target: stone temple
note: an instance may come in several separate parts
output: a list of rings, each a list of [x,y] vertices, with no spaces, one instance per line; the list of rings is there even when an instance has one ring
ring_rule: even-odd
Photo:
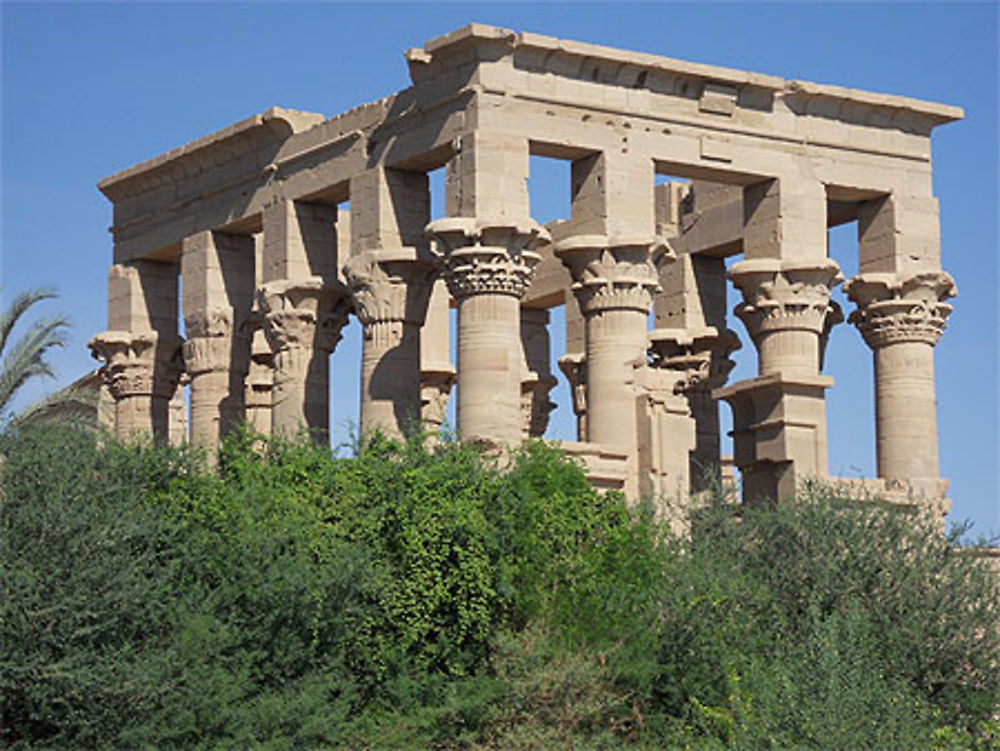
[[[686,498],[701,491],[720,467],[719,401],[732,408],[734,451],[744,500],[788,498],[803,479],[828,477],[824,394],[834,381],[821,373],[828,334],[845,317],[829,293],[841,282],[856,308],[847,316],[874,354],[878,478],[851,481],[858,491],[945,514],[947,482],[939,478],[933,352],[948,317],[956,286],[940,264],[938,207],[931,188],[931,131],[964,115],[958,107],[694,63],[472,24],[406,52],[412,86],[334,117],[276,107],[107,178],[98,186],[113,204],[114,263],[109,276],[108,329],[90,341],[103,370],[115,431],[214,448],[225,432],[244,419],[264,433],[308,428],[324,441],[329,427],[330,356],[352,314],[363,324],[360,426],[396,435],[418,420],[434,432],[454,389],[459,436],[499,450],[546,431],[552,387],[561,373],[571,385],[579,439],[562,446],[582,461],[594,486],[622,489],[628,497]],[[571,218],[541,226],[531,216],[527,178],[532,154],[570,162]],[[828,227],[857,221],[860,274],[846,281],[828,251]],[[726,382],[740,338],[730,327],[743,328],[758,358],[757,377]],[[431,221],[428,172],[445,167],[446,217]],[[566,353],[550,353],[549,309],[565,305]],[[743,294],[732,324],[726,314],[727,283]],[[450,359],[449,308],[457,308],[457,357]]]

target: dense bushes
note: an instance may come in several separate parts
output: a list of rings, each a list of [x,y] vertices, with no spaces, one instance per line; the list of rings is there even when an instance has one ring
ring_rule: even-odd
[[[428,453],[418,441],[402,444],[375,437],[354,459],[335,459],[318,447],[235,435],[221,450],[216,472],[208,472],[197,453],[162,448],[126,447],[70,431],[46,430],[5,438],[2,474],[2,609],[0,613],[0,706],[3,742],[14,748],[611,748],[989,748],[1000,741],[990,716],[1000,699],[997,585],[975,560],[911,519],[876,508],[844,504],[821,489],[791,508],[745,510],[739,520],[721,499],[699,513],[691,540],[675,540],[642,509],[628,510],[621,498],[594,494],[577,468],[542,443],[528,446],[500,473],[469,447],[448,443]]]

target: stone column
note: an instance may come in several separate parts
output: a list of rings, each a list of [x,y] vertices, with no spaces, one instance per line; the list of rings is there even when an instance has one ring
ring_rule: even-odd
[[[390,436],[399,437],[419,423],[421,416],[421,378],[420,329],[423,325],[436,268],[416,247],[362,253],[351,258],[344,269],[348,285],[353,295],[355,310],[363,326],[361,378],[361,431],[365,435],[379,429]]]
[[[275,433],[294,434],[304,427],[316,441],[325,442],[329,437],[329,357],[338,342],[351,310],[351,302],[347,289],[338,278],[337,206],[292,201],[279,201],[263,209],[263,232],[262,285],[257,294],[258,306],[264,320],[264,330],[274,358],[272,397],[272,428]]]
[[[421,360],[420,385],[421,391],[421,419],[425,429],[433,440],[438,435],[444,423],[451,391],[457,379],[456,371],[450,360],[450,318],[449,311],[450,295],[445,281],[439,276],[433,283],[424,324],[420,338]]]
[[[735,461],[743,476],[743,501],[770,500],[783,501],[793,497],[801,478],[827,475],[826,422],[824,392],[834,381],[820,374],[826,341],[832,326],[843,319],[839,308],[830,298],[830,289],[842,280],[837,264],[826,256],[826,199],[824,187],[817,182],[784,179],[751,186],[744,190],[745,233],[744,244],[745,259],[731,266],[729,276],[744,298],[734,311],[744,324],[758,352],[758,377],[714,391],[714,397],[727,399],[733,409]]]
[[[457,357],[458,379],[458,432],[463,439],[501,447],[519,444],[522,430],[521,383],[520,300],[532,281],[534,269],[541,258],[533,249],[548,233],[531,219],[527,187],[529,164],[528,143],[523,137],[480,126],[476,131],[462,135],[456,142],[457,149],[446,168],[446,218],[431,222],[426,229],[444,266],[445,282],[458,307]]]
[[[573,215],[562,238],[555,243],[555,253],[571,272],[573,291],[585,321],[587,441],[622,449],[632,458],[637,452],[636,391],[633,369],[646,360],[648,319],[654,293],[658,288],[659,266],[675,256],[655,234],[653,161],[611,152],[578,159],[573,164]],[[638,498],[638,470],[633,457],[625,493],[633,498]]]
[[[585,441],[587,435],[586,408],[586,353],[573,352],[560,357],[557,362],[560,369],[568,381],[572,402],[572,407],[577,420],[577,441]]]
[[[121,438],[148,436],[161,441],[169,440],[170,404],[183,369],[180,353],[182,341],[177,332],[177,264],[145,260],[112,266],[109,275],[108,330],[93,337],[89,345],[94,357],[102,361],[105,381],[115,403],[115,432]]]
[[[449,218],[435,221],[428,226],[428,232],[436,241],[445,266],[445,277],[450,293],[458,301],[458,432],[463,439],[491,445],[512,446],[520,442],[522,431],[521,379],[520,300],[530,285],[533,271],[540,257],[532,249],[545,229],[529,221],[519,225],[483,225],[473,218]]]
[[[314,440],[321,443],[329,440],[330,415],[329,410],[329,357],[341,337],[341,331],[348,321],[350,302],[344,290],[326,285],[321,279],[314,278],[300,281],[286,280],[266,283],[258,293],[258,304],[265,317],[265,330],[274,358],[274,377],[272,391],[272,431],[292,435],[302,428],[307,429]]]
[[[895,480],[937,479],[939,475],[933,350],[945,328],[952,306],[943,301],[956,294],[954,283],[949,274],[939,271],[924,271],[906,275],[889,273],[863,273],[847,282],[845,288],[850,298],[859,307],[849,318],[858,328],[874,355],[877,463],[879,477]]]
[[[248,321],[251,311],[254,287],[254,250],[252,237],[206,231],[183,239],[181,262],[183,307],[187,339],[184,346],[185,365],[190,382],[190,428],[192,445],[215,451],[224,435],[245,418],[244,383],[249,368],[250,352],[250,333]]]
[[[549,315],[548,310],[521,307],[521,339],[523,358],[522,396],[523,436],[538,438],[544,436],[549,420],[549,414],[556,406],[549,398],[549,393],[557,383],[551,372],[550,359],[550,344],[548,331]]]
[[[360,424],[363,435],[378,429],[391,436],[398,437],[418,426],[421,415],[421,333],[437,268],[435,259],[430,253],[425,231],[430,215],[430,196],[428,179],[425,173],[374,167],[351,179],[351,257],[343,270],[354,300],[355,310],[363,326],[361,377]]]

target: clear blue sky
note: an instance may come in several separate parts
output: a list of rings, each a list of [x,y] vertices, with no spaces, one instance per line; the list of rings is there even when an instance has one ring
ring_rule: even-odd
[[[953,519],[971,518],[980,532],[1000,532],[998,493],[998,370],[997,7],[995,3],[701,4],[491,4],[466,2],[450,4],[292,4],[2,3],[2,282],[4,298],[25,287],[56,285],[61,299],[49,307],[70,313],[74,323],[72,345],[54,358],[61,385],[93,367],[84,343],[105,325],[106,272],[111,258],[110,205],[94,186],[100,178],[274,105],[332,115],[403,88],[409,83],[402,51],[454,28],[475,21],[714,64],[949,103],[965,107],[967,120],[940,128],[934,136],[935,192],[941,202],[943,263],[960,288],[949,330],[936,350],[942,474],[952,479]],[[874,475],[871,357],[854,329],[844,324],[834,331],[827,360],[837,384],[828,397],[831,472],[845,476]],[[341,434],[356,416],[358,332],[354,323],[334,358],[334,420]],[[562,214],[567,202],[561,175],[540,163],[532,181],[534,212],[543,221]],[[856,240],[849,229],[833,232],[832,251],[848,276],[856,270]],[[564,388],[557,394],[552,433],[566,437],[571,420]],[[752,347],[745,347],[736,376],[752,373]],[[739,322],[730,324],[747,341]]]

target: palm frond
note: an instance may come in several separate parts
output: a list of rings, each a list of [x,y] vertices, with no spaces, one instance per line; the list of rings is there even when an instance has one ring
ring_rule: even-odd
[[[7,343],[11,333],[18,321],[32,306],[41,301],[55,297],[55,292],[47,288],[28,290],[18,294],[7,308],[0,312],[0,352],[6,350]]]
[[[54,317],[37,321],[24,333],[4,356],[0,372],[0,411],[6,410],[15,394],[29,379],[40,376],[52,377],[53,373],[44,357],[49,348],[65,346],[66,340],[66,329],[70,323],[64,317]]]

